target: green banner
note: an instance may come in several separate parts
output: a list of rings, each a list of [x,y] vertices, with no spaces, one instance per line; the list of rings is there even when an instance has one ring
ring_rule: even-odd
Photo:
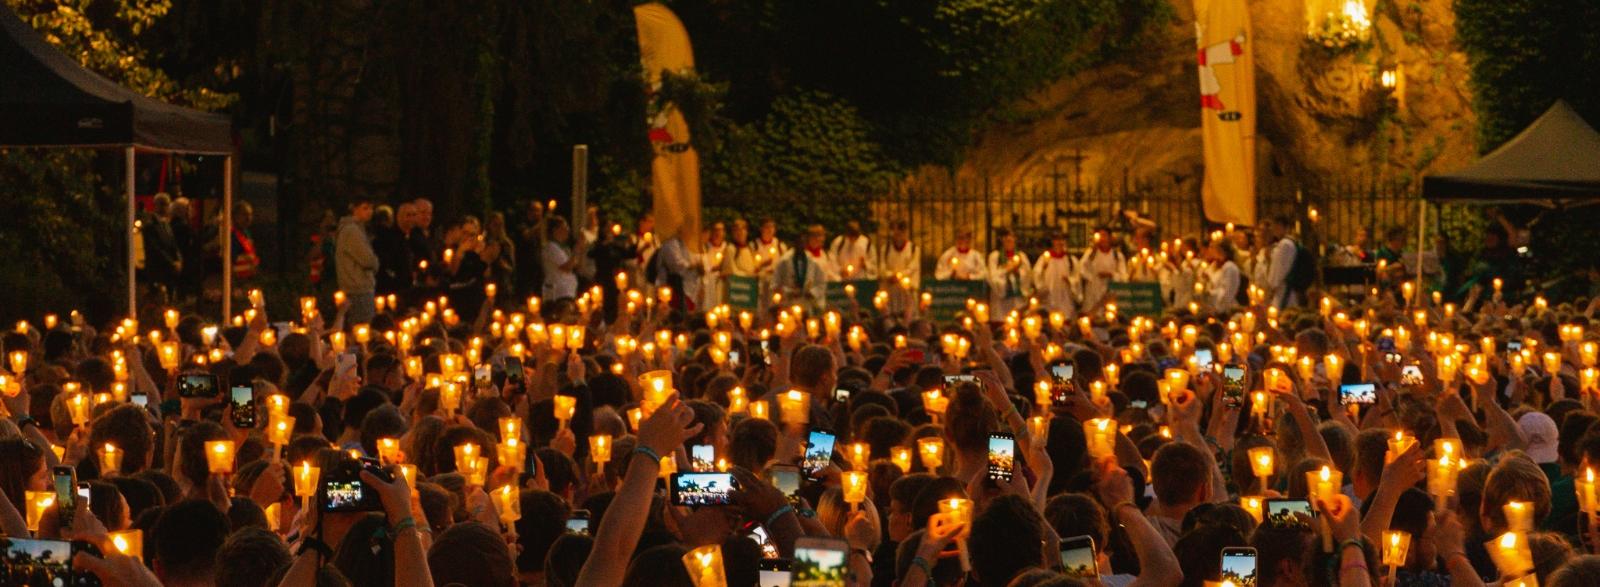
[[[1113,282],[1108,284],[1107,301],[1114,300],[1118,307],[1119,314],[1152,317],[1158,316],[1162,313],[1163,305],[1162,295],[1159,282],[1151,281],[1140,281],[1136,282]]]
[[[931,295],[931,302],[928,313],[935,321],[948,321],[954,319],[956,315],[966,309],[966,300],[969,298],[988,303],[987,282],[979,280],[928,280],[923,282],[923,292]]]
[[[728,276],[728,291],[726,300],[730,307],[742,310],[753,311],[758,310],[760,293],[760,279],[752,276]]]
[[[846,294],[846,285],[854,286],[854,294],[855,302],[862,308],[871,309],[873,297],[879,289],[879,281],[870,279],[830,282],[827,284],[826,305],[831,308],[845,308],[849,306],[849,300]]]

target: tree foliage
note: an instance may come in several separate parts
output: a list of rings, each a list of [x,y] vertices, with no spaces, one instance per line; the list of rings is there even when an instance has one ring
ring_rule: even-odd
[[[1600,29],[1594,25],[1600,21],[1600,3],[1590,1],[1570,2],[1551,2],[1536,0],[1456,0],[1458,40],[1470,57],[1472,72],[1473,104],[1479,118],[1480,149],[1485,152],[1496,148],[1534,120],[1559,98],[1567,101],[1592,124],[1600,123],[1600,62]]]
[[[89,308],[92,316],[104,316],[115,309],[120,310],[125,277],[124,218],[121,212],[126,204],[119,187],[122,176],[120,158],[79,150],[12,149],[0,153],[0,234],[8,235],[0,240],[0,290],[9,292],[7,312],[17,315],[36,315],[42,311]],[[204,109],[225,108],[236,96],[201,86],[183,84],[150,63],[155,57],[145,44],[172,6],[167,0],[7,0],[7,4],[57,48],[98,74],[141,93],[167,101]]]

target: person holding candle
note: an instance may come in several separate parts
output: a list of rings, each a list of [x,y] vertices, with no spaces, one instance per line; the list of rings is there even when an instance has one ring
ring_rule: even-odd
[[[1066,317],[1077,316],[1077,301],[1080,278],[1076,265],[1076,259],[1067,251],[1067,237],[1064,233],[1056,232],[1050,236],[1050,247],[1039,255],[1032,269],[1032,279],[1041,302],[1049,310],[1062,313]]]
[[[987,264],[987,279],[989,286],[991,310],[990,317],[1004,317],[1014,310],[1024,308],[1034,291],[1032,264],[1026,252],[1019,249],[1016,234],[1009,228],[1000,228],[995,232],[1000,242],[997,249],[989,253]]]
[[[825,304],[827,283],[839,280],[839,269],[823,249],[825,231],[821,225],[810,225],[800,240],[800,245],[776,261],[771,278],[771,291],[781,294],[786,304],[798,304],[810,312],[820,311]]]
[[[371,235],[367,225],[372,219],[374,207],[370,198],[363,195],[355,195],[347,203],[349,213],[340,220],[335,243],[335,265],[338,289],[345,292],[350,305],[345,314],[346,319],[353,323],[366,323],[371,321],[375,312],[376,276],[379,266],[379,259],[373,248]]]
[[[981,252],[973,248],[973,231],[963,226],[957,229],[954,245],[942,252],[935,265],[934,278],[941,280],[982,280],[987,273],[987,267]]]

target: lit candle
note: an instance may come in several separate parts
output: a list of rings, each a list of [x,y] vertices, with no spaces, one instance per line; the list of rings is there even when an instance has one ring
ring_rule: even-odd
[[[866,471],[870,461],[870,445],[865,442],[854,442],[847,445],[845,453],[846,458],[850,461],[853,469],[857,471]]]
[[[909,474],[912,466],[911,453],[911,449],[908,447],[891,447],[891,460],[896,466],[900,468],[903,474]]]
[[[1240,506],[1253,516],[1257,524],[1261,524],[1264,520],[1263,511],[1263,501],[1262,497],[1244,496],[1239,499]]]
[[[137,559],[143,559],[143,531],[135,529],[121,532],[111,532],[106,535],[113,547],[121,554]]]
[[[294,492],[307,500],[316,493],[317,485],[320,479],[320,468],[312,466],[309,461],[304,461],[294,469]]]
[[[395,466],[404,479],[414,495],[417,490],[416,479],[416,475],[417,469],[415,464],[406,464],[402,463]]]
[[[1261,490],[1265,492],[1270,486],[1270,478],[1275,472],[1275,452],[1272,446],[1251,447],[1247,452],[1253,474],[1260,479]]]
[[[926,437],[917,440],[921,463],[925,469],[931,472],[936,471],[943,465],[943,452],[944,448],[942,439],[935,437]]]
[[[440,387],[439,398],[439,405],[448,415],[452,414],[460,408],[461,393],[460,385],[454,382],[446,382]]]
[[[1533,522],[1532,517],[1533,511],[1530,503],[1512,500],[1504,504],[1502,508],[1508,530],[1512,532],[1526,533],[1533,531]]]
[[[1027,427],[1030,443],[1036,446],[1042,446],[1048,442],[1049,432],[1049,420],[1043,416],[1032,416],[1027,421]]]
[[[296,418],[282,414],[269,414],[266,433],[269,442],[274,448],[270,456],[272,460],[276,459],[278,448],[287,445],[291,440]]]
[[[643,396],[640,403],[640,407],[645,415],[649,415],[666,402],[672,391],[672,372],[668,370],[656,370],[641,374],[638,379],[643,392]],[[667,332],[670,338],[670,332],[666,331],[659,332]],[[669,345],[662,345],[663,349]]]
[[[1407,434],[1402,430],[1397,430],[1394,434],[1392,438],[1388,439],[1388,447],[1385,458],[1385,463],[1391,463],[1401,455],[1412,447],[1417,442],[1415,438]]]
[[[1115,436],[1117,432],[1116,422],[1110,418],[1096,418],[1085,421],[1083,425],[1087,447],[1087,451],[1092,459],[1114,459]]]
[[[1524,536],[1517,532],[1506,532],[1492,542],[1492,547],[1488,549],[1492,560],[1503,577],[1517,577],[1533,571],[1533,564],[1531,550]]]
[[[1319,471],[1306,471],[1308,494],[1308,498],[1314,505],[1318,500],[1330,501],[1338,496],[1342,483],[1342,473],[1325,465]],[[1332,552],[1332,538],[1331,529],[1325,516],[1319,516],[1323,547],[1323,552]]]
[[[110,443],[104,443],[103,450],[99,452],[101,469],[102,474],[106,476],[113,476],[120,471],[120,467],[124,454],[122,450]]]
[[[67,399],[67,404],[72,422],[76,426],[82,427],[88,425],[90,418],[90,399],[88,395],[84,393],[72,393]]]
[[[380,462],[386,465],[402,463],[404,459],[400,457],[399,441],[395,438],[386,437],[377,439],[377,449],[379,454]]]
[[[852,511],[866,498],[868,475],[865,471],[858,470],[844,472],[841,478],[844,501],[849,504]]]
[[[1584,475],[1579,477],[1575,478],[1575,488],[1580,510],[1592,517],[1600,513],[1600,494],[1596,490],[1596,476],[1593,467],[1586,467]]]
[[[495,503],[501,523],[508,526],[520,519],[520,494],[513,485],[506,485],[494,491]]]
[[[682,557],[682,561],[695,587],[723,587],[727,585],[720,544],[711,544],[693,549]]]
[[[1412,535],[1403,531],[1383,531],[1382,557],[1381,561],[1383,565],[1390,567],[1390,579],[1389,584],[1394,584],[1394,576],[1398,567],[1405,566]]]
[[[809,420],[810,394],[801,390],[791,389],[778,397],[782,421],[787,424],[796,425],[805,425]]]
[[[1426,481],[1428,491],[1434,498],[1439,510],[1443,511],[1447,498],[1455,493],[1457,477],[1459,470],[1456,460],[1450,454],[1444,454],[1435,459],[1427,460]]]
[[[480,447],[475,443],[468,442],[453,446],[455,467],[465,473],[471,470],[475,464],[476,459],[480,456],[481,452]]]
[[[589,437],[590,449],[590,457],[591,461],[597,464],[602,464],[607,462],[611,459],[612,437],[609,435],[598,434]]]
[[[228,474],[233,472],[234,468],[235,442],[229,440],[214,440],[204,442],[209,472],[220,474]]]
[[[971,500],[960,498],[949,498],[939,501],[939,515],[943,517],[946,522],[953,525],[958,524],[971,526],[973,511],[973,504]],[[970,569],[971,565],[967,551],[967,531],[963,531],[957,538],[963,569]]]
[[[25,491],[26,505],[27,509],[25,522],[30,531],[37,532],[41,521],[46,510],[55,504],[54,493],[47,491]]]

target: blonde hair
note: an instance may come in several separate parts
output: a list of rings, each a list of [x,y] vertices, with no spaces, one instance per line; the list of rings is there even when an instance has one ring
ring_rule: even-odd
[[[817,520],[834,537],[847,537],[845,530],[853,515],[847,503],[843,502],[842,489],[835,487],[827,490],[820,496],[816,510]],[[881,532],[877,529],[879,517],[871,499],[866,499],[858,506],[865,514],[865,520],[874,527],[872,543],[868,545],[860,545],[870,550],[875,550],[881,540]]]

